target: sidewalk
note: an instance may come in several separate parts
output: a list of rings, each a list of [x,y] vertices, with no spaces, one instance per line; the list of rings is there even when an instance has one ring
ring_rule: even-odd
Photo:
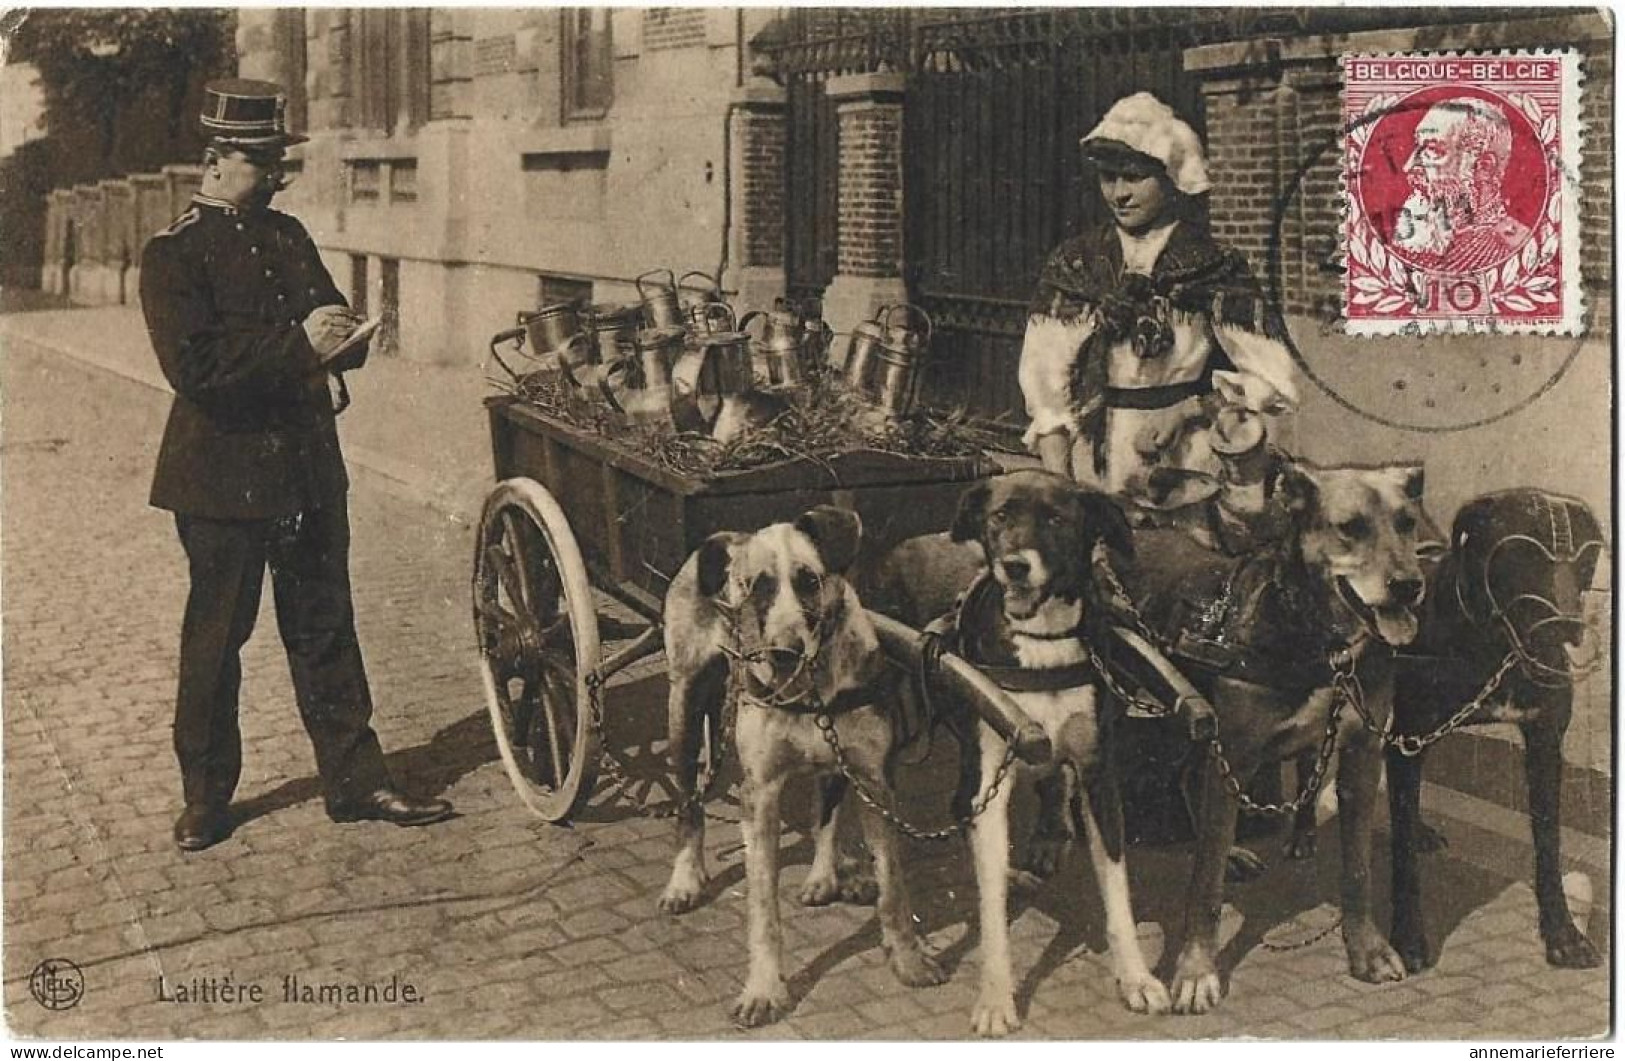
[[[428,504],[454,520],[473,523],[493,477],[483,400],[492,390],[478,366],[425,364],[374,354],[364,369],[346,376],[354,404],[338,419],[341,438],[350,465],[408,497]],[[21,341],[92,365],[150,388],[168,392],[138,307],[117,306],[41,310],[0,316],[0,342]]]

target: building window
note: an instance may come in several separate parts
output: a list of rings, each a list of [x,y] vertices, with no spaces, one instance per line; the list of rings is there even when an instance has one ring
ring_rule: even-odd
[[[381,196],[383,177],[382,163],[375,161],[358,161],[349,162],[348,167],[350,178],[350,197],[352,202],[361,203],[377,202]]]
[[[353,60],[350,68],[351,94],[355,102],[354,126],[390,133],[413,131],[428,119],[430,96],[430,10],[426,8],[391,9],[381,8],[357,8],[352,11]]]
[[[585,306],[593,301],[593,283],[588,280],[582,280],[549,274],[541,274],[538,278],[538,307],[545,307],[562,303],[574,303]]]
[[[561,11],[561,55],[563,114],[565,120],[602,118],[612,102],[613,90],[610,9],[599,8],[567,8]]]
[[[392,163],[389,168],[389,197],[392,202],[414,202],[418,199],[417,180],[418,167],[416,160],[399,160]]]

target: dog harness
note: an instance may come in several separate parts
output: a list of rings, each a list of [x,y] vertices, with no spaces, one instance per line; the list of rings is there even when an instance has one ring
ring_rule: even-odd
[[[1288,692],[1306,692],[1332,680],[1331,655],[1350,646],[1327,622],[1331,602],[1322,600],[1305,585],[1302,573],[1291,572],[1285,559],[1275,552],[1249,557],[1231,565],[1216,598],[1199,591],[1177,602],[1169,626],[1171,654],[1207,673]]]
[[[1014,692],[1056,692],[1080,688],[1098,680],[1100,673],[1095,653],[1084,629],[1079,628],[1043,638],[1057,640],[1078,640],[1089,654],[1084,661],[1048,668],[1029,668],[1018,665],[991,663],[981,659],[963,633],[967,629],[986,629],[1001,611],[998,583],[985,572],[966,591],[952,616],[952,630],[949,636],[953,649],[1003,690]]]

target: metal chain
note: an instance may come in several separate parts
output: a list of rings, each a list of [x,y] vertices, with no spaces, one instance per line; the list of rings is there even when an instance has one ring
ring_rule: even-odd
[[[642,816],[658,820],[676,817],[696,805],[701,805],[711,797],[732,746],[738,706],[742,688],[734,667],[730,666],[729,688],[724,701],[721,739],[716,746],[717,754],[711,759],[693,791],[683,799],[659,805],[647,800],[634,804],[635,811]],[[591,722],[598,739],[600,772],[610,783],[624,791],[635,781],[629,764],[611,752],[604,724],[602,694],[605,681],[600,671],[595,667],[585,675],[584,681],[587,689]],[[721,823],[733,821],[706,811],[706,816]]]
[[[1516,663],[1516,654],[1509,652],[1481,689],[1448,719],[1430,733],[1422,735],[1404,734],[1394,735],[1377,723],[1366,708],[1363,695],[1353,699],[1356,709],[1366,729],[1379,738],[1384,745],[1394,748],[1406,757],[1416,757],[1432,745],[1469,722],[1472,716],[1481,710]]]
[[[1272,815],[1294,814],[1317,798],[1335,747],[1339,720],[1346,697],[1334,681],[1334,689],[1337,695],[1329,713],[1324,736],[1308,783],[1300,786],[1300,791],[1294,799],[1281,803],[1257,803],[1243,791],[1224,752],[1222,741],[1216,735],[1211,743],[1211,752],[1226,788],[1244,810],[1253,813]]]
[[[906,821],[890,805],[890,801],[877,798],[853,771],[847,761],[831,716],[821,712],[815,717],[815,723],[833,752],[838,769],[853,787],[861,800],[901,833],[916,840],[936,842],[948,840],[966,832],[974,820],[986,811],[1005,781],[1017,757],[1013,742],[1007,742],[1004,757],[995,772],[991,783],[979,798],[975,799],[967,813],[948,826],[933,830],[925,830]]]

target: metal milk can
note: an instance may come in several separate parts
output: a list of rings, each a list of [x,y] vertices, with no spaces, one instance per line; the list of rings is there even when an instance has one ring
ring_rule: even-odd
[[[725,303],[718,280],[703,271],[692,270],[677,278],[676,283],[680,299],[683,293],[683,283],[692,277],[698,278],[704,282],[689,289],[689,297],[681,301],[680,315],[684,324],[691,324],[695,318],[696,313],[702,311],[705,306]]]
[[[655,269],[636,277],[634,281],[642,306],[643,318],[649,328],[664,328],[682,325],[682,313],[679,298],[677,281],[670,269]],[[663,283],[657,281],[662,274],[666,277]],[[655,281],[644,283],[649,277],[655,277]]]
[[[673,367],[673,417],[678,430],[714,433],[718,419],[727,403],[751,392],[755,387],[749,334],[741,331],[720,331],[695,337]]]
[[[684,349],[685,331],[680,327],[642,329],[633,337],[633,353],[621,362],[618,371],[612,371],[606,379],[609,394],[631,423],[648,425],[672,423],[672,369]]]
[[[923,369],[932,331],[931,319],[922,309],[905,303],[882,307],[874,320],[855,327],[843,374],[844,381],[865,402],[890,417],[902,416],[911,412],[917,403],[923,379]],[[894,324],[893,317],[898,310],[904,311],[903,321]]]
[[[735,333],[739,331],[734,312],[725,302],[703,302],[691,304],[686,311],[687,324],[691,335],[697,339],[712,335]]]
[[[759,319],[765,322],[761,336],[752,334],[751,349],[756,379],[761,386],[768,389],[791,388],[801,385],[806,380],[802,357],[805,340],[805,330],[800,316],[786,306],[783,299],[779,299],[772,310],[757,310],[749,312],[739,322],[740,330],[748,333],[752,322]]]

